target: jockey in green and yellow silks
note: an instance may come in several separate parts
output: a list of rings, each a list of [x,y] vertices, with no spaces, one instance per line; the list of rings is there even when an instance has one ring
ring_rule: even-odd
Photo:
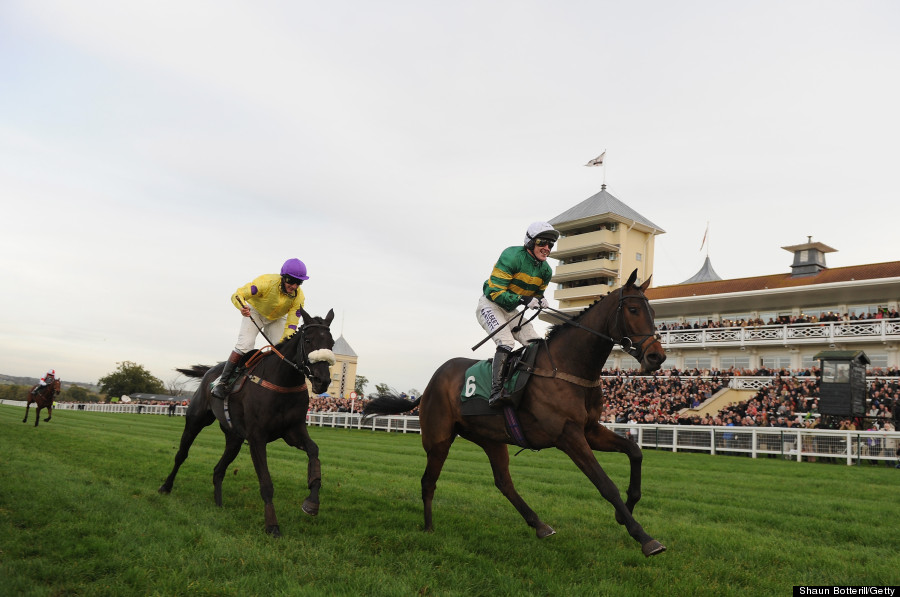
[[[505,324],[513,317],[518,315],[517,306],[524,305],[528,308],[541,308],[549,306],[544,294],[552,276],[552,269],[546,261],[560,234],[547,222],[535,222],[528,227],[523,245],[510,247],[504,250],[495,265],[489,278],[484,282],[482,295],[479,299],[476,314],[479,324],[490,334]],[[503,369],[517,340],[524,345],[540,337],[531,324],[526,322],[515,334],[508,326],[501,329],[492,337],[498,348],[493,359],[492,385],[490,402],[492,406],[502,402]]]

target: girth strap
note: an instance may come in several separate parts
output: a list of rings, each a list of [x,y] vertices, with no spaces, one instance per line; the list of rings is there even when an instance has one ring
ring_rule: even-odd
[[[247,375],[248,380],[259,385],[264,388],[279,393],[298,393],[307,390],[307,385],[305,382],[302,386],[286,387],[278,386],[266,380],[254,375]]]
[[[534,375],[541,377],[556,378],[582,387],[591,388],[599,387],[602,383],[602,377],[595,380],[590,380],[582,378],[553,369],[529,368],[528,371]]]

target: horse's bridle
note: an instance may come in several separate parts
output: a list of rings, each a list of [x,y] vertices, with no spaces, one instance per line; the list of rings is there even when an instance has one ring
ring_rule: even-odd
[[[306,353],[305,342],[305,334],[310,328],[321,327],[331,330],[328,324],[314,323],[301,325],[297,332],[300,334],[300,352],[302,359],[301,365],[299,366],[283,357],[285,361],[289,363],[308,378],[313,380],[314,376],[311,370],[311,366],[317,362],[326,361],[333,365],[335,361],[333,352],[329,349],[317,349],[310,353]]]
[[[616,312],[616,319],[615,326],[621,330],[622,339],[618,342],[622,347],[623,350],[642,363],[646,349],[645,344],[651,339],[655,340],[660,337],[654,325],[654,333],[636,336],[630,336],[625,334],[624,329],[624,318],[622,314],[622,307],[626,299],[633,299],[642,300],[645,304],[648,314],[650,311],[649,300],[644,296],[624,296],[623,288],[619,289],[620,296]],[[633,337],[641,338],[639,342],[635,343]]]

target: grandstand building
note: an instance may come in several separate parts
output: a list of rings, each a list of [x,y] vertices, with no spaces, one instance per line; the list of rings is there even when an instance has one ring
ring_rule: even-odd
[[[900,367],[900,261],[828,269],[825,255],[836,250],[809,237],[805,243],[783,247],[794,259],[784,272],[748,278],[722,280],[715,272],[708,257],[696,275],[680,284],[650,288],[648,294],[668,357],[664,368],[712,370],[805,369],[819,365],[813,356],[824,350],[863,350],[871,362],[870,371]],[[653,274],[654,238],[665,231],[608,193],[604,184],[600,192],[548,221],[562,233],[551,257],[559,261],[551,281],[557,285],[553,295],[562,311],[573,315],[621,284],[636,267],[641,281]],[[611,368],[632,369],[636,364],[631,357],[616,349],[607,365]]]

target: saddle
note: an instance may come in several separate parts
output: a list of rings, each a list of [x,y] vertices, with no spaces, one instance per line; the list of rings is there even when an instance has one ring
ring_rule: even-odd
[[[492,359],[479,361],[464,372],[463,388],[460,395],[463,416],[480,415],[502,415],[502,410],[489,407],[488,403],[491,387]],[[525,388],[534,370],[534,362],[541,343],[533,342],[513,352],[509,358],[507,371],[504,382],[504,391],[516,409],[519,405]]]

